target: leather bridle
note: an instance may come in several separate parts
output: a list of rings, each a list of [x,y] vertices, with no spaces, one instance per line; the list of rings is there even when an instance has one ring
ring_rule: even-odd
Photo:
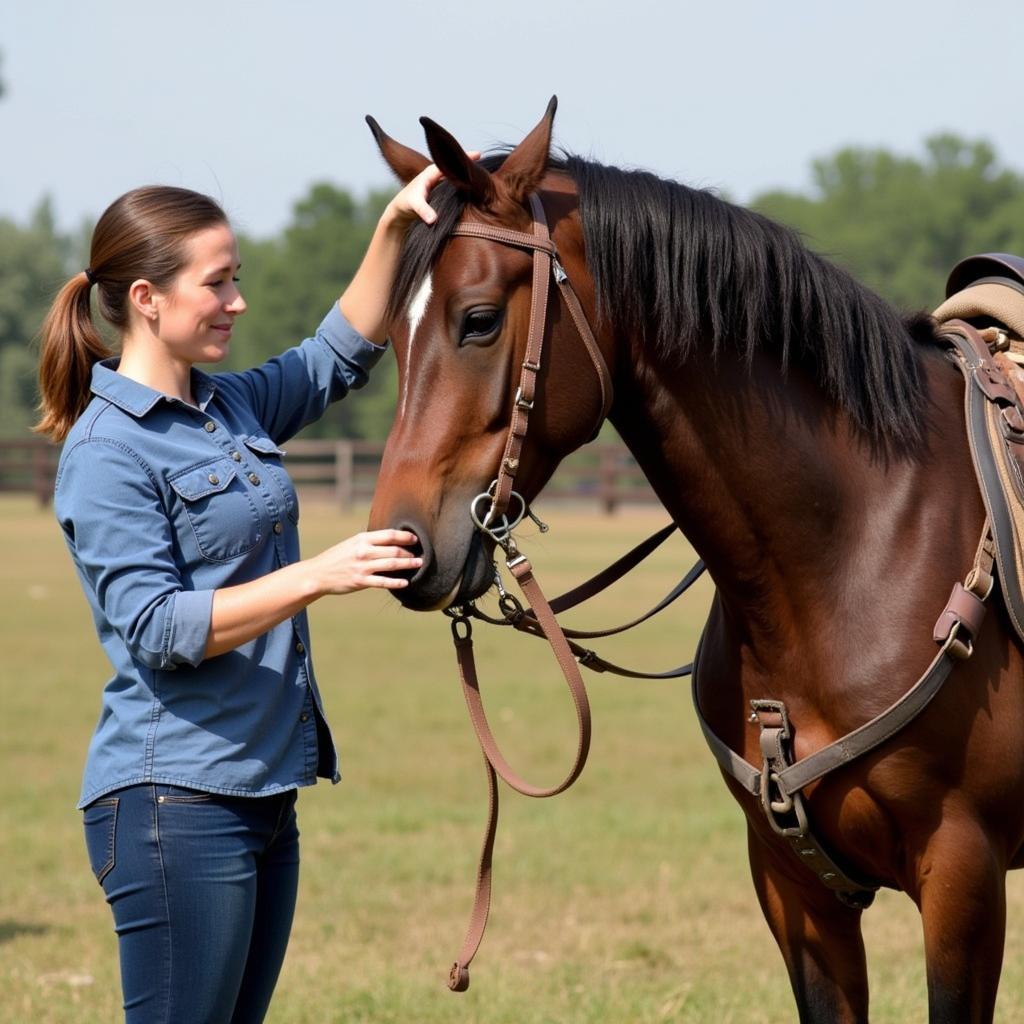
[[[506,514],[512,499],[514,478],[519,469],[521,453],[536,395],[537,376],[540,370],[545,336],[550,280],[553,276],[597,375],[601,394],[601,407],[592,435],[596,435],[611,408],[614,396],[611,375],[579,301],[558,258],[556,249],[550,237],[546,216],[538,195],[531,192],[529,199],[534,222],[532,234],[477,222],[458,224],[451,233],[456,236],[481,238],[532,251],[533,267],[531,305],[527,344],[507,437],[497,476],[488,495],[491,499],[490,508],[479,527],[485,530]],[[525,503],[519,498],[521,508],[517,523],[525,510]]]
[[[592,436],[596,436],[613,403],[613,384],[607,365],[550,237],[544,209],[536,192],[528,196],[533,218],[532,234],[472,221],[458,225],[451,234],[485,239],[532,252],[533,268],[531,307],[527,343],[505,446],[494,482],[471,502],[470,513],[476,526],[505,551],[506,566],[530,603],[527,609],[502,587],[500,573],[494,569],[503,619],[487,616],[470,603],[445,610],[450,617],[462,685],[471,720],[484,756],[489,796],[489,812],[469,926],[460,954],[450,970],[449,987],[454,991],[465,991],[470,983],[468,967],[482,940],[489,912],[492,856],[498,816],[497,775],[520,794],[540,799],[568,790],[581,773],[588,757],[591,734],[590,706],[578,664],[637,678],[671,678],[690,673],[690,665],[654,675],[617,667],[573,640],[608,636],[632,628],[668,606],[703,573],[703,563],[699,561],[674,590],[648,613],[618,628],[586,632],[561,629],[554,614],[571,608],[609,587],[676,532],[676,524],[669,524],[597,576],[549,603],[535,578],[528,558],[520,551],[511,531],[529,515],[545,533],[548,527],[532,515],[525,500],[513,487],[535,399],[545,337],[550,278],[554,279],[595,370],[601,391],[601,407]],[[502,753],[489,726],[480,693],[472,645],[472,617],[547,638],[568,685],[577,712],[578,738],[575,759],[562,782],[547,788],[531,784],[516,773]]]

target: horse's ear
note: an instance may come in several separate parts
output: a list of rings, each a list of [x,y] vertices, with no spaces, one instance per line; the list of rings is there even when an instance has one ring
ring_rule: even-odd
[[[421,117],[420,121],[424,129],[430,153],[436,165],[457,190],[467,195],[473,204],[482,207],[488,207],[497,195],[491,174],[468,156],[456,139],[437,123],[426,117]]]
[[[557,96],[552,96],[544,115],[540,121],[513,151],[506,158],[499,170],[495,172],[495,178],[500,181],[502,192],[517,202],[521,202],[536,189],[548,166],[553,122],[557,104]]]
[[[430,164],[430,160],[419,152],[398,142],[386,134],[372,116],[367,115],[366,120],[374,137],[383,158],[396,177],[404,184],[408,183]]]

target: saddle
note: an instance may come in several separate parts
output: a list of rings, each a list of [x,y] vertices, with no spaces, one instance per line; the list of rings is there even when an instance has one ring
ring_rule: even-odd
[[[995,253],[969,257],[954,267],[947,283],[947,298],[933,314],[966,380],[965,409],[974,465],[992,530],[999,581],[1010,618],[1019,637],[1024,642],[1024,435],[1024,257]]]

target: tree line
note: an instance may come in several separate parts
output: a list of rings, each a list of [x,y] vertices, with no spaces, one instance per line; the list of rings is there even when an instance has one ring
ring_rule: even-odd
[[[984,251],[1024,252],[1024,175],[1002,165],[992,145],[944,133],[927,139],[921,156],[905,156],[882,149],[846,147],[813,163],[811,187],[805,191],[770,191],[757,196],[749,206],[800,231],[809,246],[843,266],[902,310],[932,309],[941,301],[947,272],[962,257]],[[236,327],[227,369],[256,364],[309,334],[354,273],[378,217],[391,192],[374,192],[360,198],[332,183],[317,183],[294,205],[288,225],[273,238],[240,238],[243,289],[250,311]],[[53,295],[66,278],[86,265],[91,224],[71,233],[57,229],[51,200],[44,198],[25,224],[0,217],[0,437],[24,436],[35,417],[38,330]],[[386,357],[357,401],[339,403],[308,435],[377,439],[385,437],[392,417],[396,387],[395,361]]]

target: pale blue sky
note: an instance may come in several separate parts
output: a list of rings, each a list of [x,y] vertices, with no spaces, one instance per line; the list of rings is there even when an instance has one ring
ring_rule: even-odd
[[[311,181],[329,180],[360,192],[389,182],[362,117],[371,112],[390,134],[419,147],[421,113],[447,126],[469,148],[516,140],[537,121],[552,93],[559,95],[556,141],[581,154],[728,191],[741,201],[768,187],[807,187],[810,160],[848,143],[919,154],[923,138],[942,129],[992,141],[1004,163],[1024,172],[1024,132],[1019,69],[1024,51],[1024,17],[1019,0],[816,2],[657,3],[652,0],[528,0],[347,3],[320,0],[151,3],[125,0],[0,0],[0,71],[8,90],[0,105],[0,215],[22,221],[44,193],[52,195],[60,223],[71,226],[135,185],[159,181],[196,188],[219,197],[240,229],[259,235],[278,231]]]

